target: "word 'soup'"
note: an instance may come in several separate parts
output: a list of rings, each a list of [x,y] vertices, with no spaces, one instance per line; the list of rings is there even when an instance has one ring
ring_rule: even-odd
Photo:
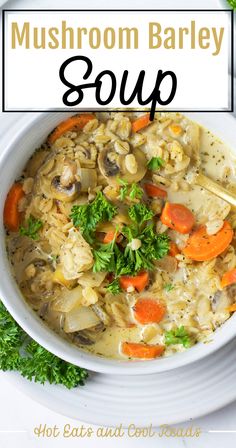
[[[92,73],[93,67],[92,61],[87,57],[78,55],[67,59],[61,66],[59,72],[60,79],[64,85],[69,88],[64,94],[62,99],[64,104],[69,107],[73,107],[82,103],[84,96],[84,89],[90,89],[95,88],[95,95],[96,101],[100,106],[105,106],[111,103],[115,96],[117,89],[117,82],[116,75],[110,70],[103,70],[97,75],[94,82],[76,85],[71,83],[66,77],[65,72],[68,67],[79,61],[86,64],[86,70],[82,76],[83,80],[87,80]],[[120,84],[119,99],[121,104],[125,106],[130,105],[136,97],[139,105],[143,106],[150,105],[150,120],[154,120],[156,105],[158,104],[162,106],[165,106],[171,103],[175,96],[177,88],[177,79],[176,74],[172,71],[166,71],[158,70],[153,90],[147,98],[143,99],[142,93],[144,88],[145,70],[140,71],[135,85],[133,89],[132,93],[127,94],[127,83],[129,75],[128,70],[124,70]],[[162,99],[162,88],[169,77],[172,85],[167,89],[169,93],[166,99]],[[102,98],[104,89],[108,94],[106,98]],[[80,69],[78,71],[80,74]]]

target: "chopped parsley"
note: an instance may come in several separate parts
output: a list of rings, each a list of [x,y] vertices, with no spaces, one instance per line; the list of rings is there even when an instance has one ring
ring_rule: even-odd
[[[72,220],[75,227],[79,228],[84,237],[88,243],[92,243],[94,240],[94,236],[96,227],[99,223],[107,221],[111,221],[114,216],[117,212],[117,208],[112,204],[108,202],[104,195],[100,192],[98,192],[96,198],[92,202],[88,204],[78,205],[73,205],[70,216]]]
[[[136,204],[128,208],[128,213],[133,222],[130,226],[125,226],[120,230],[124,238],[121,247],[116,243],[116,236],[111,243],[105,244],[97,244],[93,251],[94,259],[95,260],[93,268],[94,272],[105,271],[114,273],[116,277],[123,275],[136,275],[141,269],[153,270],[154,266],[153,262],[162,258],[169,252],[169,237],[164,234],[157,234],[154,230],[154,223],[144,226],[143,225],[153,217],[153,212],[143,204]],[[133,250],[130,245],[133,239],[140,239],[141,245],[138,249]]]
[[[154,215],[153,211],[143,204],[133,204],[129,209],[128,214],[132,221],[133,221],[139,225],[139,226],[143,224],[144,222],[149,220],[153,218],[155,216]]]
[[[168,292],[172,291],[175,287],[174,286],[173,284],[169,283],[164,285],[164,289]]]
[[[160,170],[165,164],[164,160],[162,158],[158,157],[152,157],[150,161],[149,161],[147,165],[148,169],[155,171]]]
[[[114,280],[106,287],[107,291],[111,292],[113,294],[117,294],[122,291],[120,287],[119,281],[120,280],[116,279]]]
[[[100,271],[113,273],[117,276],[128,274],[130,273],[130,267],[125,264],[126,262],[124,254],[120,249],[116,243],[114,239],[111,243],[105,244],[99,244],[93,251],[94,262],[93,269],[94,272],[100,272]]]
[[[30,380],[43,384],[47,381],[51,384],[61,384],[70,389],[79,385],[83,385],[88,375],[86,370],[66,362],[49,352],[28,336],[14,320],[12,316],[8,312],[0,301],[0,370],[7,371],[17,371],[23,376]]]
[[[123,231],[129,243],[135,238],[139,239],[141,242],[140,248],[136,250],[132,250],[130,246],[127,245],[124,252],[125,256],[126,264],[130,266],[131,274],[136,275],[141,269],[153,270],[154,266],[153,262],[162,258],[168,253],[169,249],[169,236],[162,234],[156,234],[154,231],[154,227],[152,223],[140,231],[139,226],[128,227],[124,228]]]
[[[129,186],[128,182],[122,179],[120,179],[118,180],[121,186],[120,191],[119,198],[122,202],[128,195],[132,200],[137,199],[141,199],[143,195],[143,189],[139,187],[136,183],[133,183]]]
[[[35,218],[34,216],[30,215],[29,219],[27,221],[27,227],[21,226],[20,227],[19,231],[20,235],[29,237],[30,238],[34,240],[37,240],[39,237],[38,233],[39,231],[43,226],[43,222],[40,220]]]
[[[180,327],[174,330],[168,331],[165,334],[165,344],[167,345],[171,345],[182,344],[185,348],[189,348],[192,344],[191,338],[190,336],[185,329],[184,326],[180,326]]]
[[[122,202],[125,199],[128,193],[128,186],[129,186],[128,182],[122,179],[118,179],[119,182],[121,186],[120,191],[119,198]]]
[[[109,272],[113,272],[115,269],[115,257],[114,259],[115,254],[114,247],[116,244],[112,242],[110,243],[104,244],[100,244],[97,249],[93,250],[94,261],[93,270],[95,272],[105,271]]]
[[[141,199],[143,195],[143,189],[139,187],[136,183],[132,183],[131,186],[130,192],[129,195],[132,200],[137,199]]]

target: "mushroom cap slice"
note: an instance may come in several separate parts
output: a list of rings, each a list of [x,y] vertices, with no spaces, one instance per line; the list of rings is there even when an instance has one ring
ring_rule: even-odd
[[[117,155],[117,159],[113,161],[109,159],[108,155],[111,150],[106,148],[101,151],[98,158],[98,165],[100,170],[103,175],[107,180],[109,184],[116,186],[116,185],[120,185],[119,180],[120,179],[124,180],[129,183],[138,182],[145,176],[147,169],[147,162],[146,157],[142,150],[136,148],[131,152],[135,157],[137,164],[138,168],[136,173],[132,174],[128,171],[125,165],[125,155]]]
[[[108,179],[112,179],[120,174],[121,166],[121,157],[112,150],[109,148],[104,148],[100,153],[98,157],[98,164],[100,171],[104,177]],[[110,155],[116,155],[116,159],[111,159]]]
[[[67,186],[62,186],[60,182],[60,176],[56,176],[52,179],[51,186],[51,190],[53,198],[66,202],[70,202],[76,199],[78,196],[81,190],[81,183],[79,182],[75,182]]]

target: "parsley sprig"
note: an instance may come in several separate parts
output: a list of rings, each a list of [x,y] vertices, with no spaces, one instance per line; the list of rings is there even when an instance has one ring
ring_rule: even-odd
[[[117,278],[121,275],[126,275],[131,273],[131,268],[126,264],[126,260],[122,251],[121,251],[114,238],[111,243],[103,244],[99,244],[93,251],[94,260],[93,271],[96,272],[101,272],[99,271],[114,273]]]
[[[106,287],[107,291],[111,292],[113,294],[117,294],[121,292],[122,291],[120,286],[119,281],[120,280],[116,279],[114,280]]]
[[[165,334],[165,344],[167,345],[171,345],[182,344],[185,348],[189,348],[192,344],[191,338],[190,336],[185,329],[184,326],[180,326],[180,327],[174,330],[168,331]]]
[[[0,301],[0,370],[7,371],[18,371],[21,375],[30,380],[43,384],[47,381],[51,384],[61,384],[70,389],[79,385],[83,385],[88,375],[86,371],[81,368],[66,362],[60,359],[45,349],[27,335],[15,321]]]
[[[21,225],[19,231],[20,235],[29,237],[30,238],[34,240],[37,240],[39,237],[38,233],[39,231],[43,226],[43,222],[40,220],[35,218],[34,216],[30,215],[29,219],[27,221],[27,227],[25,227]]]
[[[168,292],[173,291],[171,290],[175,289],[174,285],[170,283],[168,283],[164,285],[164,289]]]
[[[145,222],[153,218],[154,216],[154,214],[152,210],[151,210],[143,204],[133,204],[129,209],[128,214],[132,221],[134,221],[139,227]]]
[[[118,179],[119,182],[121,186],[120,189],[119,193],[119,198],[122,202],[128,195],[129,197],[129,198],[133,200],[136,199],[141,199],[143,195],[143,189],[140,187],[135,183],[132,183],[130,186],[129,184],[126,180],[122,179]]]
[[[123,235],[122,248],[116,242],[116,235],[111,243],[105,244],[97,244],[93,251],[94,259],[95,260],[93,268],[94,272],[104,271],[114,273],[116,277],[123,275],[136,275],[141,269],[153,270],[154,266],[153,262],[165,256],[169,250],[169,236],[162,234],[157,234],[154,230],[154,223],[147,224],[153,217],[153,212],[143,204],[135,204],[128,209],[128,214],[132,221],[131,225],[123,227],[121,231]],[[141,245],[137,250],[133,250],[130,244],[134,238],[141,240]]]
[[[128,193],[128,186],[129,186],[128,182],[124,180],[119,178],[118,181],[121,186],[119,191],[120,195],[119,193],[119,198],[122,202],[125,199]]]
[[[132,250],[129,244],[126,247],[125,250],[125,258],[126,262],[130,267],[133,274],[135,274],[143,269],[149,270],[153,270],[154,266],[153,262],[162,258],[168,253],[169,249],[169,236],[162,234],[157,234],[155,233],[153,224],[150,224],[140,231],[140,227],[136,225],[137,226],[127,227],[122,230],[126,236],[129,243],[131,243],[132,239],[138,239],[142,242],[140,248],[136,250]]]
[[[98,192],[96,198],[92,202],[88,204],[78,205],[73,205],[70,216],[72,220],[75,227],[79,228],[84,237],[88,243],[92,243],[94,240],[94,235],[96,227],[99,223],[111,220],[117,212],[117,208],[112,204],[108,202],[104,195],[100,192]]]
[[[114,242],[110,242],[112,243],[102,244],[98,245],[97,249],[93,250],[94,261],[93,270],[95,272],[103,271],[103,272],[107,271],[108,272],[114,272],[116,263],[115,262],[115,253],[116,243]]]
[[[147,164],[148,169],[155,171],[159,170],[165,165],[165,161],[160,157],[152,157],[148,163]]]
[[[139,187],[136,183],[132,183],[131,186],[129,196],[132,200],[137,199],[141,199],[143,195],[143,189]]]

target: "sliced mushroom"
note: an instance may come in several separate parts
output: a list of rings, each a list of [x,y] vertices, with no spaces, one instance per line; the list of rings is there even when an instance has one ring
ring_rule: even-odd
[[[45,267],[46,263],[46,261],[47,260],[38,258],[36,259],[35,259],[33,263],[35,267],[40,268]]]
[[[49,306],[49,302],[44,302],[40,308],[38,312],[38,314],[40,318],[44,319],[46,314],[47,314]]]
[[[95,341],[92,340],[81,331],[82,332],[78,332],[72,337],[72,341],[74,344],[83,345],[89,346],[94,344]]]
[[[235,302],[236,300],[236,284],[234,283],[230,285],[226,288],[226,289],[228,297],[230,298],[231,302]]]
[[[104,324],[102,322],[97,325],[93,327],[88,330],[84,330],[77,332],[75,332],[72,336],[72,340],[75,344],[84,345],[93,345],[98,339],[101,335],[105,328]]]
[[[218,290],[215,294],[212,299],[212,310],[215,312],[223,312],[233,303],[235,303],[236,299],[236,285],[232,284],[222,290]]]
[[[96,163],[97,154],[97,150],[95,146],[91,144],[87,147],[86,147],[82,145],[78,145],[75,147],[75,151],[76,155],[77,156],[82,167],[90,168],[94,168]]]
[[[121,161],[122,157],[115,152],[110,149],[103,149],[100,153],[98,159],[98,165],[100,170],[104,177],[108,178],[106,179],[111,179],[115,176],[119,175],[121,170]]]
[[[103,310],[102,306],[98,305],[99,304],[95,304],[91,306],[91,307],[94,312],[104,324],[105,325],[110,325],[110,318],[107,313]]]
[[[132,153],[136,159],[137,165],[137,171],[133,174],[128,171],[126,167],[125,158],[127,156],[118,154],[111,150],[106,148],[107,149],[102,150],[98,158],[98,163],[100,171],[107,180],[109,184],[120,185],[118,180],[122,179],[129,183],[138,182],[145,176],[146,172],[146,167],[147,163],[145,154],[139,149],[135,148]]]
[[[78,196],[81,190],[81,183],[77,181],[67,186],[62,186],[60,180],[60,176],[56,176],[52,179],[51,186],[51,191],[54,198],[65,202],[70,202],[76,199]]]

